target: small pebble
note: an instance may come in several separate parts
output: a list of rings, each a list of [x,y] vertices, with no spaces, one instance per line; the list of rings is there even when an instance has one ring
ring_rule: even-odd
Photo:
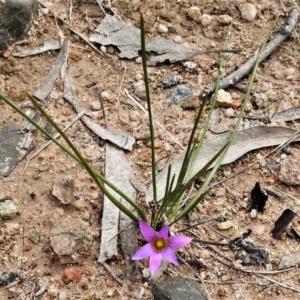
[[[140,80],[138,81],[134,83],[133,82],[134,92],[137,97],[138,97],[142,99],[145,99],[146,97],[145,87],[144,82],[143,80]]]
[[[114,292],[113,290],[109,290],[107,293],[108,298],[109,297],[113,296]]]
[[[176,43],[180,44],[182,42],[182,38],[178,35],[177,35],[173,37],[173,41]]]
[[[104,100],[108,100],[108,99],[110,95],[108,91],[102,91],[101,94],[102,99]]]
[[[150,272],[149,268],[144,268],[142,271],[143,278],[149,278],[150,276]]]
[[[283,152],[280,156],[281,160],[283,160],[287,158],[287,155],[284,153]]]
[[[203,27],[207,27],[212,23],[213,19],[213,17],[212,16],[207,14],[203,14],[200,18],[200,22],[202,26]]]
[[[168,30],[167,26],[163,25],[164,24],[159,24],[157,31],[160,33],[167,33],[168,31]]]
[[[288,143],[288,145],[284,146],[281,151],[283,151],[281,152],[287,155],[291,155],[292,151],[291,152],[291,147]]]
[[[143,75],[141,73],[137,73],[135,77],[135,80],[138,81],[142,80],[143,79]]]
[[[107,47],[105,46],[101,46],[100,48],[101,52],[106,53],[107,53]]]
[[[184,62],[183,64],[187,69],[192,70],[196,69],[197,67],[197,66],[194,62],[188,61]]]
[[[199,250],[197,254],[198,256],[199,257],[203,259],[207,259],[211,257],[210,252],[206,249],[201,249],[203,250]]]
[[[137,121],[139,118],[139,113],[136,111],[130,111],[129,117],[131,121]]]
[[[254,21],[255,18],[257,14],[257,10],[255,6],[251,3],[245,3],[241,8],[241,13],[242,19],[243,19],[250,22]]]
[[[187,12],[188,16],[193,20],[197,22],[200,20],[201,13],[199,8],[195,6],[191,7],[187,10]]]
[[[101,108],[101,103],[98,101],[93,101],[91,105],[91,110],[95,111],[99,111]]]
[[[233,109],[234,108],[227,108],[225,111],[225,116],[229,118],[235,117],[235,113]]]
[[[234,223],[231,221],[224,221],[226,222],[221,222],[218,224],[218,228],[221,230],[225,230],[230,228],[234,226]]]
[[[67,299],[67,295],[65,291],[62,291],[59,293],[58,300],[66,300]]]
[[[230,93],[227,92],[222,89],[221,88],[218,92],[217,101],[218,106],[227,107],[231,107],[233,102],[233,100]]]
[[[253,219],[257,217],[257,210],[256,209],[252,209],[250,213],[250,218]]]
[[[80,274],[78,269],[74,267],[69,267],[71,268],[66,268],[63,273],[62,278],[61,277],[62,281],[66,284],[69,284],[71,282],[76,282],[76,283],[80,282],[81,278],[81,274]]]
[[[217,20],[219,24],[224,25],[229,25],[232,21],[232,17],[231,17],[228,15],[222,15],[218,16]]]
[[[47,295],[54,298],[55,296],[56,298],[58,294],[58,290],[55,286],[51,285],[50,285],[47,290]]]
[[[112,54],[115,52],[115,48],[112,46],[108,46],[107,49],[107,53]]]
[[[13,204],[11,200],[7,200],[1,203],[0,204],[0,217],[1,217],[5,219],[11,219],[15,217],[18,211],[18,208]]]

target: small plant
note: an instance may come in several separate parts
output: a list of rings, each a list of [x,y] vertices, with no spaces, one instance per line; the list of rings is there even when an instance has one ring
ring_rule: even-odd
[[[224,54],[221,55],[219,73],[216,83],[214,94],[211,101],[211,107],[201,135],[202,136],[196,138],[196,130],[201,116],[209,97],[202,99],[202,104],[197,114],[191,134],[181,169],[179,174],[172,174],[172,169],[169,165],[165,193],[160,206],[158,203],[156,188],[156,173],[155,150],[154,144],[155,136],[147,71],[145,40],[144,19],[141,14],[141,31],[142,61],[150,126],[151,144],[153,199],[152,203],[151,216],[125,194],[110,182],[101,174],[93,169],[66,135],[31,95],[26,94],[35,107],[60,134],[69,146],[68,148],[61,144],[58,140],[54,138],[9,99],[0,93],[0,99],[10,106],[50,139],[64,151],[81,164],[82,164],[104,194],[123,212],[135,222],[139,224],[141,233],[148,243],[137,251],[132,258],[134,260],[139,260],[150,256],[150,270],[153,275],[161,263],[163,257],[172,263],[178,266],[178,262],[173,250],[184,246],[191,242],[192,238],[185,236],[181,236],[169,237],[169,227],[176,223],[194,209],[197,205],[205,196],[208,191],[208,187],[220,166],[238,129],[241,120],[248,100],[261,54],[265,46],[268,36],[265,40],[255,65],[236,125],[230,137],[227,142],[202,169],[192,176],[193,169],[208,129],[215,104],[220,83],[221,73],[224,61]],[[207,172],[212,167],[206,179],[199,189],[185,204],[183,201],[184,197],[196,178]],[[130,204],[133,210],[127,208],[106,189],[105,184],[111,188]],[[225,49],[227,48],[229,33],[225,42]]]

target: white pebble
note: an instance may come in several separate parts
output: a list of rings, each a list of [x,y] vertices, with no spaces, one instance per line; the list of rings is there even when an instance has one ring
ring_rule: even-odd
[[[105,46],[101,46],[100,49],[103,53],[107,53],[107,47]]]
[[[108,92],[109,91],[102,91],[101,94],[102,99],[104,100],[108,100],[110,95]]]
[[[58,299],[61,300],[66,300],[67,299],[67,295],[65,291],[61,291],[59,294]]]
[[[229,25],[232,21],[232,17],[228,15],[220,15],[217,20],[221,25]]]
[[[113,46],[109,46],[107,47],[107,51],[109,54],[113,54],[115,51],[114,47]]]
[[[139,81],[143,79],[143,75],[141,73],[137,73],[135,77],[136,81]]]
[[[157,31],[160,33],[167,33],[168,31],[168,30],[167,26],[163,25],[164,24],[159,24]]]
[[[257,210],[256,209],[252,209],[250,213],[250,218],[253,219],[257,217]]]
[[[197,22],[200,20],[201,13],[199,8],[195,6],[191,7],[187,10],[187,13],[191,19]]]
[[[222,89],[221,88],[218,92],[217,100],[217,104],[220,106],[226,107],[230,107],[232,105],[233,101],[230,93],[227,92]]]
[[[194,62],[188,61],[187,61],[183,63],[184,66],[189,69],[192,70],[196,68],[197,68],[197,66]]]
[[[227,108],[225,111],[225,116],[229,118],[235,117],[235,113],[233,109],[234,108]]]
[[[296,70],[294,69],[296,68],[288,68],[284,70],[284,75],[287,76],[294,75]]]
[[[241,9],[241,13],[242,19],[243,19],[250,22],[254,20],[257,14],[257,10],[255,6],[251,3],[247,3],[243,5]]]
[[[204,27],[207,27],[211,24],[213,20],[213,16],[207,14],[203,14],[200,18],[201,25]]]
[[[283,153],[280,155],[280,159],[283,160],[287,158],[287,155],[284,153]]]
[[[131,111],[129,116],[131,121],[137,121],[139,117],[139,113],[136,111]]]
[[[144,268],[142,271],[143,278],[149,278],[150,276],[150,272],[149,268]]]
[[[176,43],[181,43],[182,39],[179,35],[177,35],[173,37],[173,41]]]

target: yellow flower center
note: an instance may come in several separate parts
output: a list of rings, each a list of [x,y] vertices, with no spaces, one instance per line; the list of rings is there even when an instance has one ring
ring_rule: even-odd
[[[153,247],[156,252],[161,252],[167,249],[167,248],[169,244],[167,239],[159,238],[154,238],[151,242],[151,243]]]

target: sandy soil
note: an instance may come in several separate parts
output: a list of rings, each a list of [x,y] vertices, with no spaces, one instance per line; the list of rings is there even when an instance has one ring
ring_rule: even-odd
[[[35,299],[30,295],[33,289],[38,290],[38,278],[49,282],[50,288],[40,299],[57,299],[57,292],[66,292],[68,299],[135,299],[143,287],[142,299],[152,299],[151,286],[143,276],[136,282],[127,281],[123,253],[107,263],[114,273],[118,271],[124,286],[119,285],[97,261],[100,242],[102,196],[84,169],[52,144],[28,162],[25,158],[7,178],[0,177],[0,199],[9,196],[19,209],[18,215],[12,220],[3,220],[0,229],[0,274],[11,269],[19,274],[23,279],[22,283],[0,288],[0,299]],[[294,6],[293,1],[250,1],[258,8],[258,14],[253,22],[244,21],[241,16],[243,1],[158,1],[112,1],[111,8],[125,23],[139,27],[139,10],[144,11],[147,24],[147,39],[160,35],[195,49],[222,48],[229,27],[218,22],[220,15],[228,15],[235,19],[229,47],[242,49],[240,54],[227,54],[224,74],[229,74],[251,57],[261,44],[274,19],[278,17],[277,25],[284,23],[287,14]],[[44,40],[51,38],[60,41],[60,33],[70,37],[70,66],[78,97],[85,108],[97,111],[92,119],[100,125],[106,126],[98,95],[99,91],[108,91],[108,98],[104,101],[110,127],[137,138],[148,137],[147,117],[124,93],[124,89],[134,92],[133,83],[137,81],[142,73],[141,65],[132,60],[120,60],[115,53],[107,54],[108,61],[96,53],[58,20],[56,25],[52,12],[40,11],[23,42],[8,51],[12,52],[41,45]],[[283,185],[278,179],[278,169],[272,173],[258,163],[253,168],[214,188],[196,210],[203,220],[225,210],[233,226],[218,234],[218,222],[213,221],[192,229],[204,240],[223,242],[239,236],[249,228],[253,230],[251,239],[267,248],[270,254],[269,271],[276,270],[281,259],[287,253],[300,251],[299,242],[283,236],[281,240],[275,240],[269,235],[274,223],[284,209],[288,208],[297,211],[296,202],[270,197],[263,215],[252,219],[246,208],[251,190],[257,180],[265,187],[273,187],[299,198],[299,189]],[[164,276],[173,276],[177,274],[198,280],[196,274],[206,282],[200,286],[213,299],[298,299],[299,293],[275,284],[253,274],[240,271],[234,267],[232,251],[214,246],[208,247],[195,242],[179,253],[192,267],[195,273],[183,264],[177,268],[169,265]],[[153,106],[156,117],[174,137],[186,146],[190,131],[185,129],[192,124],[195,109],[186,110],[177,105],[171,105],[167,97],[171,90],[162,88],[162,81],[176,71],[182,78],[182,82],[192,89],[195,97],[205,85],[214,81],[219,57],[217,54],[204,54],[190,59],[198,66],[190,71],[181,62],[173,64],[164,63],[149,69]],[[252,97],[247,114],[266,115],[282,97],[281,109],[299,104],[299,49],[299,23],[294,32],[274,54],[260,66],[254,86],[268,97],[260,101]],[[58,55],[57,50],[30,57],[16,58],[8,53],[8,57],[0,57],[0,90],[20,106],[25,102],[22,91],[33,93],[43,80]],[[57,228],[79,230],[85,234],[86,243],[76,264],[63,264],[51,247],[49,238]],[[77,121],[67,132],[79,149],[98,171],[103,171],[105,164],[105,143],[86,128],[83,123]],[[72,25],[87,38],[103,18],[103,13],[94,1],[73,1]],[[133,166],[135,176],[147,186],[151,177],[149,141],[141,139],[135,145],[133,151],[125,153]],[[62,97],[63,81],[58,80],[46,108],[55,121],[63,128],[77,115]],[[158,169],[162,170],[169,162],[184,151],[163,130],[159,130],[157,148]],[[74,200],[84,200],[84,205],[62,205],[51,193],[54,184],[68,177],[74,178]],[[220,171],[216,180],[225,178],[253,163],[258,155],[263,155],[271,149],[262,149],[250,153]],[[284,273],[262,275],[297,289],[300,281],[298,268]],[[187,11],[194,5],[198,6],[202,13],[214,16],[211,26],[205,27],[190,18]],[[13,120],[22,126],[23,119],[0,101],[0,128],[8,120]],[[61,0],[52,0],[52,9],[68,22],[68,3]],[[67,284],[61,279],[67,268],[74,268],[75,276],[81,276],[81,281]],[[47,142],[40,133],[33,133],[35,148],[29,157]],[[237,89],[228,89],[235,100],[241,100],[244,94]],[[296,143],[292,147],[292,155],[300,159],[300,145]],[[267,158],[279,166],[281,157],[279,153]],[[244,266],[247,270],[266,271],[265,267]],[[159,24],[167,26],[168,32],[160,33]],[[299,128],[298,122],[281,125]],[[147,267],[147,261],[141,261],[140,271]],[[224,118],[224,122],[232,129],[231,119]],[[299,226],[300,220],[298,216],[293,221],[295,227]],[[140,192],[138,199],[142,204],[144,195]],[[25,111],[34,112],[32,108],[26,106]],[[188,223],[179,225],[184,228]],[[227,263],[220,262],[216,257]]]

